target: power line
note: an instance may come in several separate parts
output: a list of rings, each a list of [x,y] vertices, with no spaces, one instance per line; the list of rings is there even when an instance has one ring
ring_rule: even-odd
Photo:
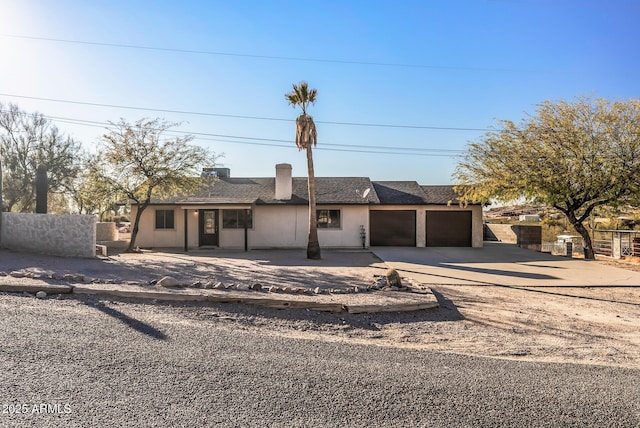
[[[320,147],[315,148],[314,150],[375,154],[410,155],[444,157],[450,157],[459,155],[463,151],[451,149],[439,149],[366,145],[357,145],[326,143],[322,143]],[[168,133],[187,135],[198,135],[197,139],[201,140],[237,144],[241,144],[274,147],[293,148],[292,141],[281,139],[275,139],[218,134],[177,130],[167,130]],[[108,122],[91,121],[87,120],[45,115],[40,116],[57,122],[102,128],[112,128],[115,124]],[[25,112],[18,113],[27,116],[34,116],[34,114]],[[273,144],[278,142],[283,142],[289,144]],[[7,112],[7,110],[0,110],[0,112]],[[251,140],[249,141],[237,141],[239,140]],[[228,138],[235,139],[230,141]],[[329,148],[323,146],[330,146]]]
[[[91,106],[155,112],[217,117],[272,121],[295,122],[293,119],[253,116],[203,112],[153,108],[119,105],[90,102],[39,97],[12,94],[0,93],[0,96],[62,103]],[[414,129],[435,130],[458,131],[467,131],[486,132],[492,130],[485,128],[449,127],[414,125],[380,124],[368,123],[344,122],[330,121],[316,121],[314,123],[321,124],[351,126]]]
[[[11,38],[52,42],[59,43],[99,46],[165,52],[218,56],[237,57],[256,59],[266,59],[271,60],[305,62],[368,66],[445,70],[450,71],[455,70],[470,71],[493,72],[532,73],[548,72],[552,71],[509,68],[476,67],[464,66],[434,65],[369,61],[343,60],[335,59],[279,56],[202,50],[173,48],[126,44],[101,42],[43,37],[9,34],[0,34],[0,36]]]

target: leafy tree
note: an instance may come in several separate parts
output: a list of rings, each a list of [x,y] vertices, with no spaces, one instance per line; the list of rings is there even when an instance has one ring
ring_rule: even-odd
[[[459,184],[456,188],[467,201],[480,202],[495,199],[504,202],[521,198],[550,205],[560,210],[583,240],[585,259],[594,259],[591,237],[584,223],[597,206],[616,206],[639,194],[640,184],[640,100],[611,102],[601,99],[578,98],[575,102],[562,101],[555,103],[547,101],[540,105],[535,116],[526,117],[519,125],[507,120],[501,121],[502,128],[486,134],[480,141],[469,144],[461,161],[454,172],[454,177]]]
[[[200,173],[203,166],[211,166],[215,161],[215,157],[203,148],[188,144],[192,140],[192,136],[166,138],[164,133],[177,124],[157,118],[152,120],[142,119],[132,124],[122,119],[117,123],[110,123],[112,127],[102,138],[102,146],[100,152],[91,164],[91,170],[101,185],[114,190],[117,195],[127,199],[138,208],[132,230],[131,240],[127,251],[134,251],[141,215],[151,202],[152,198],[163,198],[194,190],[200,185]]]
[[[111,186],[103,179],[95,173],[98,166],[94,166],[98,161],[96,156],[87,156],[83,162],[84,167],[74,181],[70,193],[71,198],[79,214],[98,214],[101,221],[104,221],[105,215],[119,205],[118,202],[123,202],[118,200],[119,195],[115,188]]]
[[[315,147],[317,143],[317,131],[312,116],[308,115],[306,110],[309,104],[315,104],[317,93],[317,88],[308,89],[308,82],[302,81],[298,84],[292,84],[293,91],[284,95],[289,104],[295,108],[297,106],[301,108],[302,112],[296,119],[296,145],[300,150],[305,149],[307,158],[308,174],[309,214],[309,231],[307,253],[307,258],[312,259],[321,259],[321,251],[318,238],[317,229],[316,199],[314,170],[312,152],[312,145]]]
[[[35,198],[36,172],[39,165],[45,167],[47,171],[50,193],[64,193],[69,189],[74,178],[80,169],[77,161],[80,145],[77,141],[63,134],[42,115],[38,113],[28,114],[12,104],[5,107],[0,102],[0,156],[4,164],[4,199],[5,209],[11,211],[32,212],[35,207]]]

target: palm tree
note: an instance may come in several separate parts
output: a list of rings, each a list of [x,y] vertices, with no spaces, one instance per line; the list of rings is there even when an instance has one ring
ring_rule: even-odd
[[[297,84],[292,85],[293,91],[284,95],[289,104],[294,107],[299,106],[303,112],[296,118],[296,144],[299,150],[305,149],[307,158],[308,174],[309,214],[309,232],[307,254],[307,259],[321,259],[321,253],[317,231],[315,180],[312,153],[312,145],[315,147],[317,143],[317,131],[312,116],[308,115],[306,111],[309,104],[315,104],[317,93],[317,89],[313,88],[309,90],[307,81],[302,81]]]

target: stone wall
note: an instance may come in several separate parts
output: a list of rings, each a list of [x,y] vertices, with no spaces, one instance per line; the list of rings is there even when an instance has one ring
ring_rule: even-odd
[[[117,241],[119,238],[119,234],[116,228],[115,222],[98,222],[96,225],[96,241]]]
[[[542,235],[541,226],[529,225],[515,225],[516,231],[518,236],[518,240],[517,244],[522,248],[531,249],[531,250],[540,251],[542,242]]]
[[[486,223],[484,228],[488,229],[486,235],[494,237],[501,242],[515,244],[523,248],[539,251],[541,250],[542,237],[541,226],[533,225],[519,225]]]
[[[487,233],[485,233],[485,238],[489,237],[489,236],[500,242],[516,244],[517,242],[517,234],[514,225],[508,224],[501,224],[485,223],[484,227],[487,229]]]
[[[96,217],[92,215],[63,215],[43,214],[9,213],[3,213],[0,245],[7,249],[71,257],[94,257],[96,241]]]

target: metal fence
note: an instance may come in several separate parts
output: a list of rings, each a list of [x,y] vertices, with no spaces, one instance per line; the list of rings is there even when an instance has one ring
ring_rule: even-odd
[[[640,257],[640,231],[626,230],[591,230],[594,253],[614,258],[631,257],[629,256]],[[568,255],[567,250],[567,243],[563,242],[542,242],[541,251],[557,255]],[[581,242],[573,242],[571,250],[572,255],[583,255],[583,246]]]
[[[626,230],[592,230],[592,239],[595,253],[615,258],[630,256],[640,257],[640,231]]]
[[[571,245],[567,245],[567,243],[551,242],[542,242],[541,248],[541,252],[550,253],[554,255],[560,255],[569,256],[568,251],[571,251],[571,256],[575,255],[580,256],[584,255],[582,243],[572,243]]]

